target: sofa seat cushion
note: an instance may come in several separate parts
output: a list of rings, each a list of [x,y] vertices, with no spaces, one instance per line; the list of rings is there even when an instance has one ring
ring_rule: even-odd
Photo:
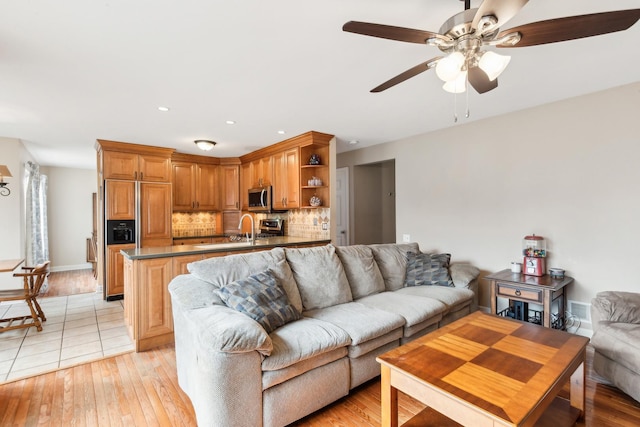
[[[285,248],[285,255],[293,273],[301,297],[304,310],[309,310],[331,306],[352,301],[351,289],[342,265],[333,245],[329,244],[321,247],[295,248]]]
[[[271,250],[240,254],[236,254],[220,257],[215,257],[187,264],[188,271],[197,278],[210,283],[218,288],[227,284],[264,271],[270,268],[284,289],[290,302],[299,312],[303,311],[301,298],[291,269],[286,260],[284,248],[278,247]]]
[[[442,318],[442,314],[447,311],[447,306],[443,303],[435,299],[404,294],[396,292],[384,292],[362,298],[357,301],[362,304],[399,315],[405,319],[404,332],[407,337],[407,332],[417,325],[424,324],[425,327],[432,323],[428,320],[438,321]]]
[[[382,310],[359,303],[353,302],[311,311],[304,312],[305,316],[328,322],[344,330],[351,338],[351,343],[350,347],[355,347],[388,334],[393,331],[400,331],[405,322],[404,318],[397,314]],[[393,333],[390,338],[380,344],[385,344],[394,338]],[[395,339],[400,338],[396,334]],[[350,355],[353,353],[350,348]]]
[[[392,291],[402,288],[405,284],[407,261],[407,252],[419,253],[419,243],[404,243],[390,244],[375,244],[369,245],[384,280],[386,291]]]
[[[277,329],[269,335],[272,342],[272,353],[262,361],[262,371],[276,371],[341,347],[346,347],[351,344],[351,339],[345,331],[333,324],[315,319],[303,317],[302,319],[289,323]]]
[[[610,359],[615,361],[629,370],[640,374],[640,325],[636,324],[601,321],[599,327],[591,338],[591,343],[597,351]]]
[[[347,354],[347,347],[341,347],[317,355],[308,359],[302,360],[294,364],[278,370],[272,371],[263,371],[262,376],[262,387],[263,391],[269,388],[282,383],[290,379],[303,374],[316,368],[326,365],[346,356]]]
[[[453,311],[457,311],[458,309],[468,305],[472,302],[474,296],[474,292],[468,289],[462,288],[424,285],[422,286],[414,286],[400,289],[394,292],[405,295],[410,295],[431,298],[439,301],[447,306],[447,312]]]

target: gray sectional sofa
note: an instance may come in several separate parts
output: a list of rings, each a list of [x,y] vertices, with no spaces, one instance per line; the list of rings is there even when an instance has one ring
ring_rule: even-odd
[[[347,395],[351,389],[379,375],[380,371],[376,356],[477,310],[477,277],[480,270],[468,264],[450,264],[447,254],[421,254],[417,243],[405,244],[356,245],[340,247],[278,248],[267,251],[213,258],[189,264],[189,274],[178,276],[169,285],[172,303],[179,384],[192,400],[199,426],[273,427],[287,425]]]
[[[591,341],[594,351],[593,367],[595,371],[640,403],[640,293],[613,291],[604,291],[598,293],[592,301],[591,308],[592,323],[594,332]]]

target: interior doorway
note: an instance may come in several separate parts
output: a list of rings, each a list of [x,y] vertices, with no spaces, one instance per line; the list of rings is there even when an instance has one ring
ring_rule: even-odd
[[[396,206],[395,177],[395,158],[387,161],[354,166],[353,187],[353,244],[396,243]]]

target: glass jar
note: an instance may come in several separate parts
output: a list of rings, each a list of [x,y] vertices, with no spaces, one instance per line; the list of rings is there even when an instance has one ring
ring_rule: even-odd
[[[532,234],[531,235],[525,236],[523,240],[523,255],[526,257],[530,257],[543,258],[547,256],[546,247],[546,241],[543,237]]]

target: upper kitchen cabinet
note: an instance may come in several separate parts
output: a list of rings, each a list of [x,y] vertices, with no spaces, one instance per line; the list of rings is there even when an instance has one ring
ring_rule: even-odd
[[[240,162],[238,158],[234,159],[221,159],[220,172],[220,206],[222,210],[240,210]]]
[[[251,164],[252,188],[260,188],[266,186],[272,185],[273,181],[273,174],[274,160],[272,156],[267,156],[252,161]]]
[[[154,147],[103,140],[97,140],[98,149],[103,151],[102,156],[102,169],[103,179],[133,180],[151,182],[170,182],[171,178],[171,154],[175,151],[172,149]]]
[[[299,178],[300,174],[299,165],[299,149],[295,147],[273,155],[274,177],[273,190],[273,208],[279,210],[294,209],[300,207],[300,183]]]
[[[330,153],[329,148],[333,135],[311,131],[255,151],[241,157],[240,177],[241,185],[241,204],[243,211],[248,209],[247,193],[250,188],[271,185],[273,192],[273,209],[284,210],[300,208],[314,208],[318,206],[311,206],[311,199],[314,195],[322,199],[321,207],[328,207],[330,198]],[[310,165],[310,157],[315,154],[314,161]],[[317,157],[321,160],[315,165]]]
[[[217,158],[174,153],[172,157],[173,211],[178,212],[205,211],[216,211],[220,209],[219,198],[219,166],[220,160]]]

